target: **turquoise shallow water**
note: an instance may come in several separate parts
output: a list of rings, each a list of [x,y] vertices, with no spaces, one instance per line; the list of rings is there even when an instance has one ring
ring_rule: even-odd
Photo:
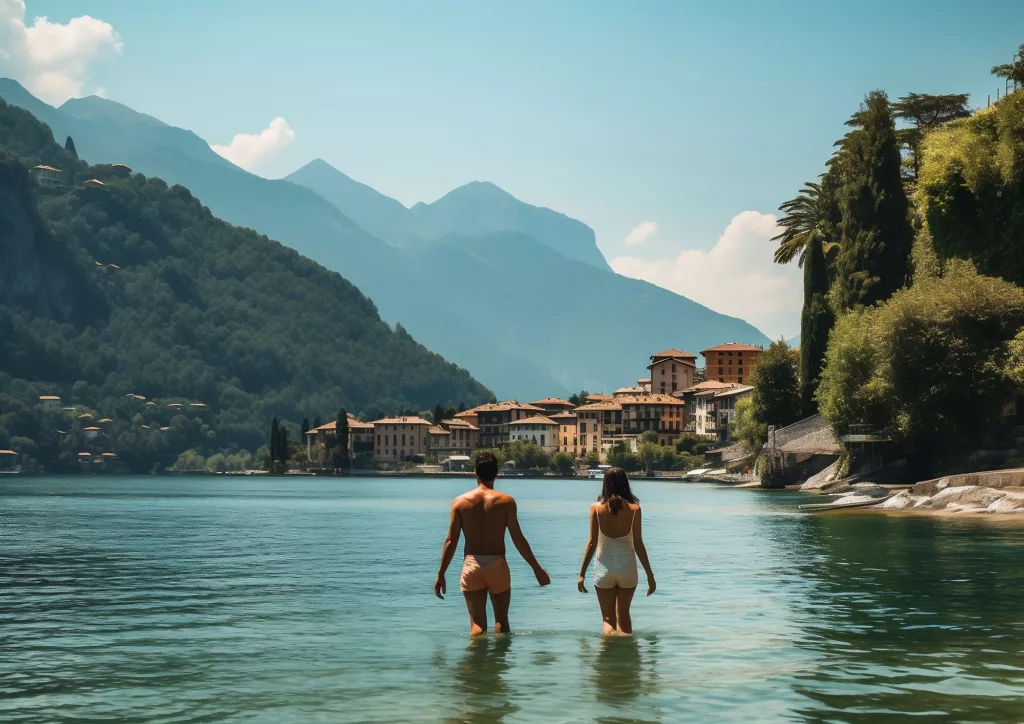
[[[498,481],[519,500],[523,528],[554,583],[541,590],[511,547],[513,637],[470,642],[464,605],[458,592],[441,603],[431,593],[451,498],[466,488],[468,480],[425,480],[86,477],[0,479],[0,722],[248,722],[352,722],[1023,721],[1024,708],[1024,526],[977,521],[856,515],[807,516],[795,512],[801,495],[640,481],[635,486],[645,510],[645,536],[659,584],[658,593],[635,601],[633,639],[602,640],[596,598],[575,592],[575,577],[587,532],[586,508],[598,491],[593,481]],[[449,575],[450,590],[456,588],[458,560]]]

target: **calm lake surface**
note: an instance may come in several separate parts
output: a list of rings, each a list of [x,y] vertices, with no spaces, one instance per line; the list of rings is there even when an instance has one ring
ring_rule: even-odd
[[[645,510],[645,537],[660,589],[634,602],[635,637],[603,640],[596,598],[574,590],[587,530],[587,508],[598,492],[595,481],[498,481],[519,500],[521,522],[553,585],[542,590],[511,547],[513,637],[471,641],[458,583],[459,557],[448,574],[449,599],[439,602],[431,592],[452,498],[472,483],[458,480],[82,477],[0,479],[0,722],[243,722],[429,722],[928,721],[1024,721],[1024,526],[986,521],[839,514],[813,517],[795,512],[802,495],[653,482],[635,484]]]

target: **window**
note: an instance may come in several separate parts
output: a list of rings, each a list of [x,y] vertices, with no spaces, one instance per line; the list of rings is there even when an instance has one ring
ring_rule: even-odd
[[[719,366],[718,370],[718,374],[721,375],[723,374],[723,367]]]
[[[743,369],[744,368],[740,367],[738,369],[738,374],[742,375],[743,373]]]
[[[586,433],[587,429],[587,424],[585,423],[580,423],[580,433]]]
[[[403,433],[401,436],[401,445],[404,447],[406,443],[406,435]],[[402,454],[404,455],[404,450]]]
[[[665,369],[663,366],[661,369],[661,375],[665,376]]]
[[[540,437],[540,444],[542,447],[546,445],[545,439],[545,435],[542,433]]]
[[[377,434],[377,443],[378,447],[380,446],[381,442],[381,435],[379,434]]]
[[[673,362],[671,367],[673,374],[676,370],[676,364],[674,363]]]
[[[582,434],[581,439],[581,445],[585,447],[587,444],[587,436]]]
[[[738,379],[738,381],[741,385],[743,382],[743,378],[741,375]],[[742,374],[742,369],[741,372]]]
[[[384,436],[384,442],[385,446],[388,446],[389,444],[389,437],[386,433]]]

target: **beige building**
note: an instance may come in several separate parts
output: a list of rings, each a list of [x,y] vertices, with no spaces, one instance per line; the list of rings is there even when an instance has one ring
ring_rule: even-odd
[[[372,457],[374,452],[374,429],[372,423],[359,420],[353,415],[349,413],[347,417],[349,432],[349,455],[365,454]],[[323,445],[325,452],[334,447],[337,434],[337,421],[334,420],[319,427],[311,429],[306,433],[307,447],[307,455],[312,456],[312,445]]]
[[[583,457],[592,452],[604,456],[608,448],[623,437],[623,408],[619,401],[601,401],[582,406],[576,409],[577,421],[578,456]]]
[[[425,457],[428,451],[428,431],[432,426],[430,422],[420,417],[405,416],[384,418],[372,422],[375,441],[375,460],[379,463],[409,461]]]
[[[719,382],[738,384],[744,384],[744,379],[750,380],[751,371],[758,357],[763,351],[762,347],[752,345],[736,343],[726,343],[704,350],[700,353],[705,359],[706,376],[708,380],[715,380]]]
[[[457,417],[441,421],[440,426],[448,430],[451,434],[450,442],[451,454],[460,454],[467,455],[478,446],[478,428],[463,419]]]
[[[647,431],[655,431],[658,435],[660,445],[669,445],[685,431],[685,405],[682,400],[670,395],[653,394],[632,397],[625,397],[618,400],[622,410],[622,435],[635,437]]]
[[[443,427],[439,426],[429,426],[427,434],[427,451],[428,459],[433,460],[438,460],[446,456],[451,445],[451,432]]]
[[[62,175],[62,171],[55,168],[43,165],[37,165],[30,170],[31,177],[41,186],[53,188],[63,186]]]
[[[509,430],[510,442],[534,442],[544,449],[550,452],[557,450],[558,442],[559,424],[550,418],[542,415],[538,415],[509,422]]]
[[[737,385],[728,389],[719,391],[714,395],[716,429],[715,433],[720,441],[729,441],[733,439],[736,405],[742,399],[752,394],[754,387]]]
[[[551,397],[533,401],[527,404],[540,408],[545,411],[545,414],[555,414],[567,412],[571,412],[575,406],[567,400],[555,397]]]
[[[651,356],[651,364],[647,366],[651,372],[650,393],[655,394],[671,394],[677,391],[691,387],[694,383],[694,376],[696,368],[697,355],[674,349],[669,349]]]
[[[672,394],[684,403],[684,430],[691,432],[697,432],[696,418],[697,412],[697,393],[709,390],[718,391],[732,387],[733,385],[712,380],[706,380]]]
[[[545,413],[542,408],[529,404],[520,403],[514,400],[484,405],[474,409],[478,417],[479,438],[481,447],[488,448],[499,447],[509,442],[510,431],[509,426],[512,422]]]
[[[557,446],[557,451],[569,454],[574,457],[578,457],[577,416],[574,412],[567,412],[553,415],[549,418],[559,425],[558,433]]]

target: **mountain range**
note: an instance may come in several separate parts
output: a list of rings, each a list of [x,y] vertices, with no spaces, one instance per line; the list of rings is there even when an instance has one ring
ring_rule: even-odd
[[[138,172],[186,187],[219,217],[271,237],[344,276],[374,301],[384,320],[400,323],[417,341],[470,371],[502,398],[529,399],[578,390],[612,390],[641,376],[648,355],[670,346],[695,351],[727,340],[765,345],[769,340],[751,325],[646,282],[615,275],[597,248],[593,230],[579,221],[549,209],[526,204],[489,182],[471,182],[430,203],[409,207],[353,179],[318,158],[284,179],[268,180],[237,167],[216,154],[201,137],[104,98],[73,99],[56,109],[35,98],[16,82],[0,78],[0,98],[28,110],[50,126],[56,137],[73,136],[79,156],[93,163],[126,163]]]

